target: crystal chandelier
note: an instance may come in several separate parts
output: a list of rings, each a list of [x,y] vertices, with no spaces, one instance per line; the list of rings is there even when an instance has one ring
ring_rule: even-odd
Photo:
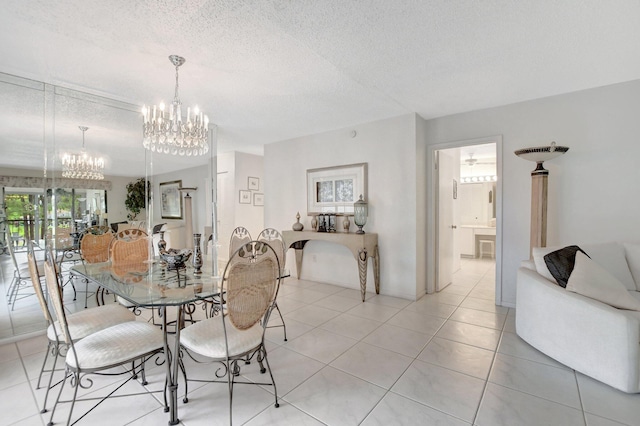
[[[166,112],[164,103],[147,108],[145,104],[142,109],[143,119],[143,147],[154,152],[176,154],[181,156],[204,155],[209,151],[208,128],[209,119],[197,108],[187,108],[186,120],[183,120],[181,102],[178,95],[179,84],[178,79],[178,68],[186,62],[184,58],[176,55],[172,55],[168,57],[175,67],[176,73],[175,93],[173,102],[168,106],[170,111]]]
[[[79,128],[82,132],[82,151],[79,153],[64,153],[62,157],[62,163],[63,169],[62,176],[66,178],[100,180],[104,179],[104,159],[101,157],[95,157],[88,155],[85,149],[85,133],[89,128],[84,126],[79,126]]]

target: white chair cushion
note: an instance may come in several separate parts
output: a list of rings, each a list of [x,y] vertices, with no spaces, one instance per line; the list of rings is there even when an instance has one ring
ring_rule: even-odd
[[[66,316],[71,337],[76,341],[82,339],[91,334],[104,329],[124,322],[135,321],[135,315],[130,311],[124,307],[116,304],[110,304],[83,310]],[[58,322],[56,320],[55,324],[50,325],[47,331],[47,337],[52,341],[56,341],[56,332],[58,337],[62,341],[62,333]]]
[[[193,352],[209,358],[218,359],[222,359],[226,358],[226,352],[222,319],[218,316],[193,324],[182,330],[180,338],[181,345]],[[226,324],[229,348],[229,356],[232,357],[243,354],[261,345],[264,328],[258,323],[246,330],[238,330],[228,320]]]
[[[76,368],[79,364],[82,369],[98,369],[125,363],[162,348],[163,344],[163,332],[158,328],[146,322],[130,321],[107,328],[88,336],[73,345],[79,361],[77,363],[72,349],[67,352],[66,363],[71,367]]]
[[[630,293],[620,281],[597,263],[581,252],[576,252],[575,266],[568,281],[566,288],[569,291],[575,292],[587,297],[597,300],[614,307],[621,309],[633,310],[640,311],[640,301],[633,297]]]

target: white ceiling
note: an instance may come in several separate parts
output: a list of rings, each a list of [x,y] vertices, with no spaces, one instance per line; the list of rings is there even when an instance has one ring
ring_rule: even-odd
[[[123,101],[136,105],[170,101],[173,95],[174,70],[167,57],[176,53],[188,59],[180,71],[180,94],[184,105],[199,105],[218,126],[218,149],[261,153],[264,144],[416,111],[425,119],[596,87],[640,78],[640,2],[636,0],[382,0],[360,1],[334,0],[135,0],[3,0],[0,18],[0,71]],[[82,144],[78,125],[88,125],[87,146],[109,151],[112,175],[140,176],[140,114],[126,111],[132,117],[118,118],[123,113],[92,113],[91,108],[70,108],[73,113],[56,113],[56,143]],[[13,114],[18,107],[7,101],[0,109],[0,166],[24,166],[41,160],[42,150],[27,136],[33,123],[23,114]],[[186,162],[168,161],[157,172],[185,166]]]

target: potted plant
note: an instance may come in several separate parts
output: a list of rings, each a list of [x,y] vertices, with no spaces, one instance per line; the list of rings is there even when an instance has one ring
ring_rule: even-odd
[[[125,202],[126,209],[131,212],[127,217],[130,220],[134,220],[141,210],[145,208],[146,204],[150,197],[151,188],[150,187],[150,182],[147,182],[145,178],[140,178],[135,181],[131,182],[126,185],[127,195]]]

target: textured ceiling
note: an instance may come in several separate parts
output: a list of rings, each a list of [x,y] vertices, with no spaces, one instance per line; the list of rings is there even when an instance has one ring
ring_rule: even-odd
[[[412,112],[429,118],[538,98],[640,78],[640,3],[636,0],[510,0],[383,0],[361,1],[333,0],[193,0],[181,2],[170,0],[3,0],[0,18],[0,72],[88,92],[136,105],[170,101],[173,95],[174,69],[166,57],[178,53],[188,60],[180,71],[180,97],[185,105],[199,105],[218,126],[219,151],[237,150],[261,154],[263,144]],[[73,107],[56,111],[58,143],[82,143],[78,125],[88,125],[87,145],[110,151],[112,175],[139,175],[138,155],[141,135],[139,113],[117,109],[113,113]],[[29,104],[29,95],[0,105],[0,166],[32,164],[43,153],[30,129],[33,119],[6,104]],[[168,160],[160,165],[157,172],[185,166],[186,162]]]

